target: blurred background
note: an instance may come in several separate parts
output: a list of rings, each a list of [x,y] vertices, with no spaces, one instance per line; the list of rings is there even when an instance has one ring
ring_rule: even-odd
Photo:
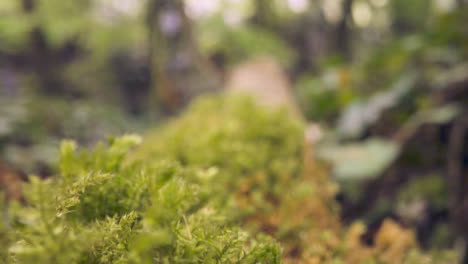
[[[108,136],[132,132],[139,133],[180,112],[192,98],[200,94],[221,91],[233,72],[248,72],[237,79],[250,78],[280,83],[293,94],[298,107],[309,122],[320,125],[322,138],[317,147],[317,156],[330,163],[332,177],[342,186],[338,198],[341,203],[343,221],[348,222],[360,218],[376,230],[384,217],[391,217],[416,230],[419,241],[424,248],[464,248],[468,232],[468,100],[468,1],[456,0],[90,0],[73,1],[53,0],[0,0],[0,187],[9,186],[9,197],[16,197],[17,181],[32,173],[45,177],[54,174],[59,141],[68,137],[88,146]],[[264,71],[275,64],[282,70]]]

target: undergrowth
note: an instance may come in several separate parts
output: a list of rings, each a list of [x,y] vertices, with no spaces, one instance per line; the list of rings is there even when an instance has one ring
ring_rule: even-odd
[[[54,178],[42,179],[32,176],[24,187],[25,203],[13,202],[1,210],[0,233],[0,261],[7,263],[271,263],[455,263],[452,252],[436,252],[424,253],[419,249],[412,232],[389,220],[385,221],[369,245],[360,241],[367,228],[360,222],[347,227],[342,225],[339,218],[339,207],[334,198],[338,188],[328,177],[327,167],[309,157],[308,147],[303,140],[303,125],[284,110],[273,111],[256,106],[250,99],[242,97],[210,97],[197,100],[183,115],[146,135],[141,143],[138,136],[129,135],[112,139],[89,150],[79,149],[73,141],[63,141],[60,151],[59,172]]]
[[[207,188],[195,183],[185,180],[187,174],[196,172],[183,169],[177,162],[163,161],[155,162],[149,165],[141,164],[124,165],[123,160],[131,147],[140,142],[137,136],[125,136],[120,138],[111,139],[107,145],[102,144],[90,151],[83,150],[77,151],[74,142],[67,141],[62,144],[60,152],[60,172],[57,177],[44,180],[31,176],[24,188],[26,206],[16,203],[9,206],[8,217],[0,227],[7,247],[2,247],[2,259],[8,263],[258,263],[279,263],[280,251],[276,243],[270,238],[260,235],[255,239],[245,231],[229,223],[226,218],[208,204],[210,192]]]

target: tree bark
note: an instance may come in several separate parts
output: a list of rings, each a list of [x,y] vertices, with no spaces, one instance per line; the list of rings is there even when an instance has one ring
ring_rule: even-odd
[[[267,29],[274,30],[276,29],[276,16],[275,11],[272,5],[273,5],[273,1],[269,0],[255,0],[254,4],[255,10],[255,12],[251,20],[252,24],[254,24]]]
[[[349,24],[352,19],[352,10],[353,0],[345,0],[343,4],[343,17],[338,25],[336,35],[337,33],[336,42],[337,52],[342,55],[343,59],[350,62],[352,56],[351,47],[351,29]]]
[[[150,0],[148,4],[147,20],[147,24],[149,31],[149,56],[151,69],[153,92],[152,96],[166,110],[170,112],[176,111],[183,105],[193,96],[203,91],[213,89],[219,84],[219,79],[211,63],[202,56],[199,51],[193,35],[189,19],[185,14],[183,1],[179,0]]]
[[[54,54],[52,54],[52,50],[47,43],[44,33],[38,26],[34,26],[30,32],[29,41],[29,60],[30,66],[36,74],[38,82],[38,88],[41,93],[48,94],[58,94],[62,93],[63,87],[62,83],[60,79],[60,75],[57,71],[61,68],[54,64]],[[22,4],[23,6],[23,11],[28,15],[33,17],[38,2],[34,0],[23,0]]]

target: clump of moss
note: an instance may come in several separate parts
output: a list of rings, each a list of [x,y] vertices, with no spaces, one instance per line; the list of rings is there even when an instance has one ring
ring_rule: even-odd
[[[401,227],[395,222],[386,222],[378,232],[373,246],[365,245],[360,238],[367,231],[364,225],[357,223],[348,228],[341,225],[339,217],[339,207],[334,198],[337,191],[337,185],[329,179],[327,167],[308,156],[308,147],[303,138],[304,124],[284,110],[272,110],[259,107],[248,97],[209,97],[200,99],[191,106],[186,113],[172,121],[168,125],[151,132],[145,137],[145,142],[131,155],[131,159],[150,162],[161,158],[177,160],[187,168],[201,168],[206,170],[204,175],[205,183],[212,189],[211,204],[234,222],[253,233],[266,233],[275,237],[280,243],[283,250],[283,260],[287,263],[419,263],[423,260],[427,263],[444,263],[454,260],[453,256],[434,257],[420,252],[412,232]]]
[[[242,97],[209,97],[198,100],[181,116],[172,121],[168,125],[147,134],[145,142],[129,157],[133,160],[152,162],[162,159],[169,159],[179,161],[185,168],[200,168],[206,171],[198,176],[209,182],[211,188],[216,190],[218,194],[216,201],[222,204],[236,204],[244,196],[252,197],[247,205],[253,211],[260,210],[273,210],[268,205],[267,200],[280,194],[283,190],[282,185],[291,178],[297,178],[301,170],[303,129],[302,124],[289,116],[285,110],[276,112],[257,107],[252,100]],[[237,198],[232,195],[238,193]]]
[[[119,138],[111,139],[107,145],[101,144],[91,151],[77,151],[74,143],[69,141],[62,143],[59,167],[61,172],[56,177],[45,180],[32,176],[24,189],[26,205],[12,204],[9,211],[9,225],[5,228],[10,230],[8,251],[5,257],[7,263],[258,263],[279,263],[280,253],[279,246],[270,238],[262,235],[255,239],[247,232],[230,224],[226,219],[207,203],[210,193],[199,185],[185,180],[194,170],[185,170],[175,162],[160,161],[147,165],[143,163],[124,165],[123,161],[130,148],[139,142],[139,138],[135,136],[126,136]]]
[[[56,177],[44,180],[32,176],[24,189],[26,205],[14,203],[9,206],[7,220],[0,227],[0,239],[6,239],[6,249],[0,253],[7,263],[267,263],[449,263],[450,257],[424,254],[419,250],[412,233],[393,222],[386,222],[379,231],[373,245],[364,245],[360,238],[367,228],[358,223],[348,227],[342,226],[339,219],[339,208],[334,198],[338,187],[328,178],[328,169],[310,157],[309,148],[303,141],[303,124],[283,110],[273,111],[256,106],[252,100],[244,97],[211,97],[200,99],[192,105],[186,113],[146,136],[141,144],[132,151],[132,147],[140,143],[140,137],[130,136],[110,139],[107,144],[101,144],[92,150],[77,150],[75,143],[65,140],[60,149],[59,173]]]

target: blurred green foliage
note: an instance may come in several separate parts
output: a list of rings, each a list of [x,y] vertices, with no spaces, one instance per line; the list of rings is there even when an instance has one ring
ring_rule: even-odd
[[[283,65],[287,67],[292,65],[297,56],[296,52],[290,47],[288,43],[272,32],[257,26],[239,27],[234,27],[226,25],[218,16],[199,25],[199,33],[197,37],[200,42],[200,48],[207,54],[222,54],[225,58],[227,65],[234,65],[252,57],[259,56],[266,56],[273,57]]]
[[[5,153],[10,163],[29,173],[37,172],[41,167],[54,165],[60,138],[72,138],[78,141],[89,145],[95,143],[97,139],[104,138],[111,134],[120,134],[130,131],[142,131],[144,126],[142,120],[130,116],[120,109],[110,105],[102,105],[96,102],[80,100],[71,102],[60,98],[41,97],[37,96],[31,97],[24,96],[19,100],[4,100],[1,112],[5,111],[1,118],[3,132],[0,136],[1,150]]]
[[[23,9],[23,1],[6,0],[0,3],[0,35],[2,40],[0,49],[20,51],[26,48],[30,37],[29,33],[34,29],[39,29],[44,33],[46,41],[53,48],[58,48],[64,45],[67,41],[76,40],[82,43],[94,52],[93,56],[98,58],[110,51],[144,40],[144,26],[141,19],[131,14],[126,14],[117,10],[115,6],[106,6],[104,1],[79,1],[67,2],[54,0],[33,2],[33,10],[29,12]]]
[[[431,175],[418,179],[414,179],[409,183],[404,188],[400,190],[399,196],[399,200],[404,203],[409,203],[416,200],[422,200],[426,201],[434,207],[439,209],[447,207],[447,188],[446,184],[443,179],[440,175]]]

